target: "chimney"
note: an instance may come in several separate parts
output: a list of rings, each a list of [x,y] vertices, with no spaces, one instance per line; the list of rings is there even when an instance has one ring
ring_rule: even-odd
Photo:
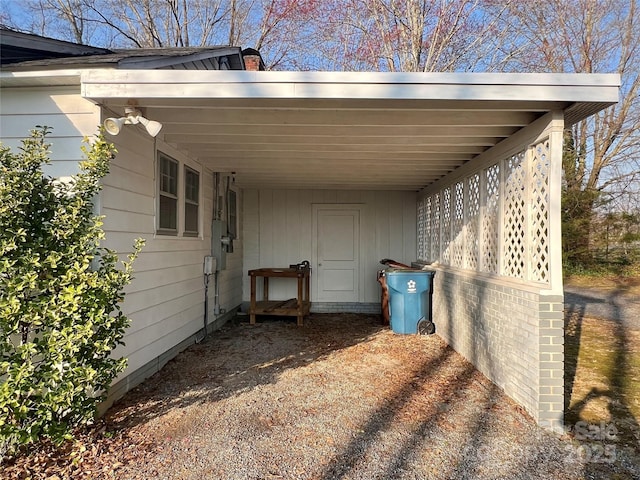
[[[265,71],[265,66],[260,54],[257,50],[249,48],[242,50],[243,59],[246,71]]]

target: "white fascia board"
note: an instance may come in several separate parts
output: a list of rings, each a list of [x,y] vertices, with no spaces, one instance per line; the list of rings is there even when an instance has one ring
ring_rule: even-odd
[[[88,70],[82,74],[82,96],[95,99],[124,98],[278,98],[319,99],[369,99],[478,100],[514,100],[589,102],[618,102],[620,79],[618,74],[512,74],[466,73],[400,73],[378,72],[265,72],[231,71],[118,70],[114,71]]]
[[[6,70],[11,66],[7,66],[4,71],[0,72],[0,87],[19,87],[42,86],[59,86],[64,85],[68,86],[81,85],[81,69],[45,70],[12,72]]]

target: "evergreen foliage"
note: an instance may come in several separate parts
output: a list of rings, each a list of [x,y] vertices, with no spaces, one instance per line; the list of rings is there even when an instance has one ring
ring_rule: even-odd
[[[100,181],[108,172],[115,150],[100,133],[93,143],[81,146],[85,159],[81,164],[81,172],[67,182],[57,181],[43,174],[42,165],[49,163],[49,146],[46,142],[47,127],[39,127],[23,142],[17,154],[0,144],[0,458],[42,438],[49,438],[57,444],[72,437],[73,429],[94,420],[97,407],[113,379],[126,368],[126,358],[114,359],[111,352],[120,344],[129,321],[118,306],[124,297],[123,288],[132,280],[132,264],[145,242],[139,238],[121,269],[117,253],[99,246],[103,238],[102,217],[94,215],[93,202],[100,189]]]

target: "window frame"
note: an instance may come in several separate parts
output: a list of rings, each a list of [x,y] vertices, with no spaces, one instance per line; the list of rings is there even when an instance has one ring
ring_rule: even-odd
[[[180,162],[171,156],[161,151],[157,151],[157,172],[158,176],[157,187],[157,193],[158,197],[157,206],[157,217],[156,234],[172,236],[178,236],[180,228]],[[168,226],[163,226],[163,210],[162,208],[163,198],[170,199],[174,205],[174,217],[175,228]],[[175,193],[167,190],[163,190],[164,184],[164,178],[167,174],[163,171],[164,161],[175,166],[175,178],[172,182],[175,183]],[[172,183],[171,174],[174,172],[169,172],[168,182]]]
[[[182,232],[184,237],[198,237],[200,234],[200,201],[201,187],[200,172],[193,168],[185,164],[183,169],[184,171],[184,179],[183,183],[184,187],[183,203],[182,208],[183,213]],[[187,207],[189,206],[195,206],[196,216],[195,222],[196,230],[187,230],[187,221],[189,220],[189,216],[187,212]],[[190,191],[189,178],[195,177],[197,180],[195,195],[196,199],[190,198]]]

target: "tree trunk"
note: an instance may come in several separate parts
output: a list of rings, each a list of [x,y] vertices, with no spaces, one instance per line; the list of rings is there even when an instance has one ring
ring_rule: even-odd
[[[562,201],[563,249],[564,259],[572,263],[590,263],[592,259],[590,247],[590,238],[595,202],[599,194],[597,190],[584,186],[585,168],[585,150],[582,140],[578,141],[572,130],[565,130],[565,136],[563,156],[564,183]]]

